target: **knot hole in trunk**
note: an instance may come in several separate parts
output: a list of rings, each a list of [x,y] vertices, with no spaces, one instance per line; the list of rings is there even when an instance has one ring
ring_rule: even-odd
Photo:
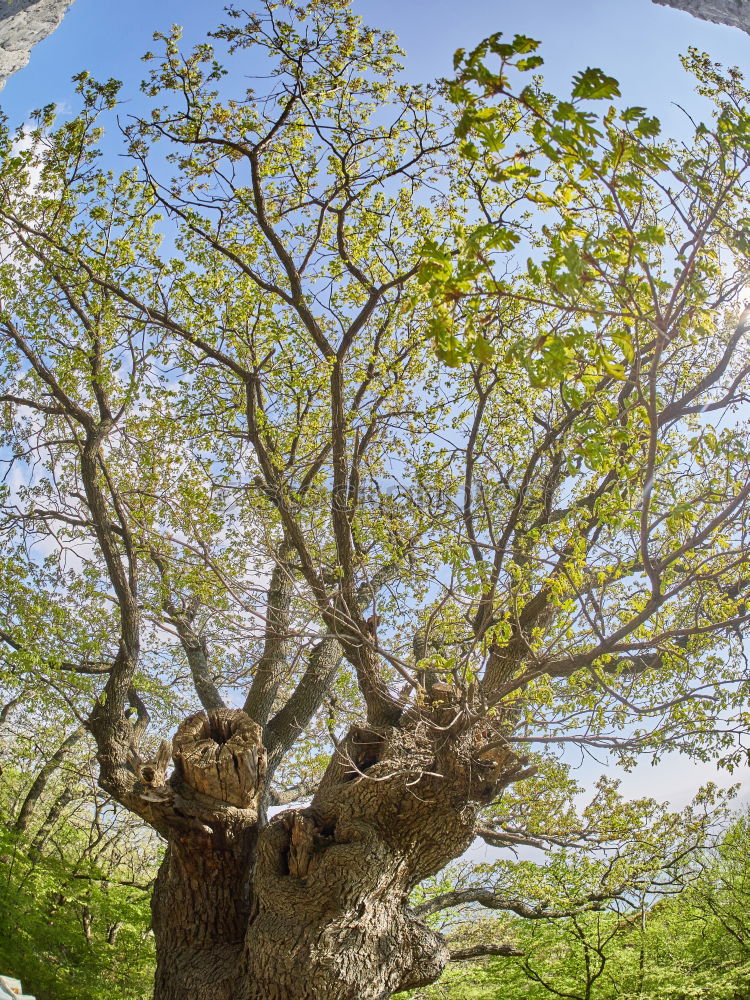
[[[351,732],[345,748],[347,756],[346,761],[349,766],[345,773],[345,781],[353,781],[360,777],[381,760],[386,744],[384,735],[369,729],[355,728]]]

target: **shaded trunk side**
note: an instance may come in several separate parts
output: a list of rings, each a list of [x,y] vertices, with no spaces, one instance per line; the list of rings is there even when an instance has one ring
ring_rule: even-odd
[[[236,996],[249,908],[249,891],[257,837],[256,824],[227,826],[217,818],[217,829],[210,834],[177,836],[171,839],[157,877],[152,900],[153,929],[156,943],[157,966],[154,997],[159,1000],[230,1000]]]

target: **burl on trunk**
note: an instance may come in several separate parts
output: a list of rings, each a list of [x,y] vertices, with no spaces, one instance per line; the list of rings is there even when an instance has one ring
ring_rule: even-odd
[[[449,957],[443,938],[409,910],[408,897],[414,886],[464,851],[473,838],[477,810],[504,786],[529,773],[506,746],[488,745],[488,732],[469,709],[444,699],[406,710],[396,725],[353,727],[340,743],[308,808],[286,810],[265,824],[266,762],[260,727],[241,711],[222,709],[194,714],[181,725],[173,741],[174,772],[165,780],[169,752],[165,747],[155,763],[131,762],[107,783],[117,797],[159,829],[169,842],[153,896],[153,924],[157,947],[156,1000],[380,1000],[400,990],[430,983],[439,976]]]

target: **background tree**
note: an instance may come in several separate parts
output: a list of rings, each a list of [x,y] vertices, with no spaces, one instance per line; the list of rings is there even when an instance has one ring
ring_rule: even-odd
[[[486,959],[456,966],[435,986],[413,993],[414,1000],[435,997],[486,1000],[496,997],[546,999],[557,996],[611,1000],[615,997],[633,997],[707,1000],[716,997],[738,1000],[746,994],[749,967],[744,924],[745,901],[744,888],[747,878],[747,813],[740,813],[707,850],[696,852],[681,874],[688,875],[688,886],[680,889],[679,878],[665,895],[648,892],[639,897],[637,892],[598,911],[579,912],[567,918],[505,921],[504,931],[513,941],[517,957]],[[574,904],[576,878],[572,869],[557,885],[572,890],[568,900]],[[475,919],[470,919],[462,932],[470,937],[482,932]]]
[[[155,874],[156,842],[136,817],[116,808],[111,799],[98,789],[91,747],[86,739],[58,739],[66,720],[64,713],[48,712],[45,726],[26,700],[25,711],[7,711],[0,732],[0,747],[3,770],[0,788],[0,966],[6,974],[22,974],[41,999],[116,996],[136,1000],[150,996],[153,977],[153,940],[149,933],[149,898]]]
[[[84,727],[96,743],[100,788],[167,840],[152,903],[157,958],[156,997],[371,1000],[434,981],[450,957],[444,939],[409,906],[409,893],[472,843],[483,806],[485,836],[494,843],[550,842],[566,823],[555,756],[565,744],[657,753],[668,747],[732,757],[745,722],[746,677],[740,630],[746,620],[748,437],[738,416],[749,365],[736,300],[746,269],[741,218],[745,202],[744,90],[696,58],[701,85],[718,103],[718,124],[697,127],[694,147],[664,144],[642,109],[590,113],[580,105],[617,89],[599,70],[577,78],[572,101],[556,102],[534,85],[515,96],[505,84],[505,63],[531,70],[535,42],[490,40],[472,56],[450,96],[466,105],[457,152],[451,115],[436,106],[437,90],[400,83],[394,39],[361,26],[342,0],[318,0],[304,9],[268,4],[259,15],[233,11],[213,39],[241,69],[225,71],[209,44],[183,56],[176,32],[164,37],[145,87],[154,111],[125,127],[134,169],[116,177],[99,161],[100,124],[117,104],[117,85],[80,78],[82,113],[60,124],[46,108],[26,136],[2,132],[0,310],[6,476],[3,502],[5,678],[12,699],[26,684]],[[495,263],[513,271],[513,249],[525,241],[532,256],[527,273],[500,277]],[[536,810],[501,791],[533,776]],[[267,819],[268,805],[308,793],[312,801]],[[254,94],[239,75],[252,57],[266,90]],[[549,210],[547,219],[523,214],[528,197]],[[199,703],[168,744],[159,737]],[[500,59],[499,76],[481,62],[490,50]],[[614,876],[603,895],[625,891]]]

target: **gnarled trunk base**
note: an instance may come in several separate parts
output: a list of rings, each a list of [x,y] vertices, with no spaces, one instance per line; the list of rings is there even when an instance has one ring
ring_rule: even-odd
[[[153,908],[158,960],[155,1000],[361,1000],[384,1000],[395,992],[434,982],[449,959],[445,942],[407,907],[413,887],[462,853],[472,841],[478,807],[521,773],[518,760],[506,749],[486,746],[487,734],[461,721],[461,713],[443,703],[407,713],[398,726],[355,726],[337,749],[309,808],[285,811],[259,831],[258,789],[262,752],[248,749],[257,735],[243,712],[220,720],[196,716],[184,723],[175,741],[174,805],[185,813],[183,827],[174,827],[156,887]],[[232,785],[229,764],[242,772]],[[235,802],[219,801],[217,790]],[[225,769],[216,780],[211,769]]]
[[[153,927],[156,941],[157,965],[154,996],[159,1000],[232,1000],[238,996],[245,938],[250,906],[250,893],[258,830],[258,801],[265,772],[265,756],[260,741],[260,728],[241,711],[221,709],[190,716],[179,728],[173,742],[175,769],[170,781],[172,815],[168,827],[168,847],[157,878],[152,901]]]

